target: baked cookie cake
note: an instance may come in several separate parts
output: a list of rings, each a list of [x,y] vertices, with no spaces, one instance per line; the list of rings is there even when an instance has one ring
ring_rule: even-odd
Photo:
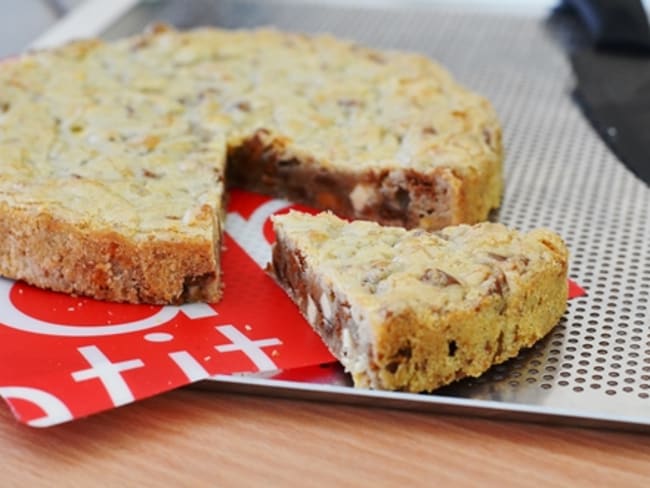
[[[459,86],[441,66],[418,54],[374,50],[327,36],[310,37],[267,29],[244,31],[205,29],[182,32],[160,26],[147,34],[112,43],[81,41],[53,50],[33,52],[0,65],[0,274],[46,288],[108,300],[173,304],[190,300],[216,301],[220,295],[219,256],[225,184],[285,197],[350,217],[413,228],[437,229],[450,224],[481,221],[499,204],[502,189],[500,127],[487,100]]]
[[[314,216],[292,212],[274,218],[276,241],[273,253],[273,269],[279,282],[299,306],[301,312],[353,378],[355,386],[416,392],[430,391],[460,378],[478,376],[492,366],[517,355],[521,349],[533,345],[556,325],[566,308],[567,294],[567,251],[561,239],[551,231],[539,229],[523,234],[494,223],[452,226],[436,232],[380,226],[371,222],[346,222],[329,213]]]

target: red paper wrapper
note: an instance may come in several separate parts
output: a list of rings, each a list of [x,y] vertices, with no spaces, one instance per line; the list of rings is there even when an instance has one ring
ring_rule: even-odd
[[[569,278],[568,282],[569,286],[568,294],[568,298],[571,299],[580,297],[585,296],[587,295],[586,291],[582,288],[575,282]]]
[[[116,407],[217,375],[240,373],[261,373],[282,370],[279,379],[296,378],[318,382],[329,373],[318,366],[335,360],[285,293],[263,269],[270,260],[273,235],[269,217],[293,208],[310,211],[301,206],[243,191],[233,191],[230,196],[222,263],[225,287],[223,300],[216,304],[194,304],[164,307],[108,303],[40,290],[18,282],[0,279],[0,392],[19,421],[35,427],[50,426]],[[582,290],[572,282],[570,289],[571,296],[578,296]]]
[[[0,279],[0,391],[18,420],[32,426],[50,426],[125,404],[219,374],[250,373],[295,369],[335,361],[327,349],[299,313],[292,301],[263,269],[270,259],[271,228],[269,218],[272,214],[300,207],[286,202],[243,192],[232,192],[222,262],[225,286],[223,299],[217,304],[194,304],[166,307],[108,303],[40,290],[19,282]]]

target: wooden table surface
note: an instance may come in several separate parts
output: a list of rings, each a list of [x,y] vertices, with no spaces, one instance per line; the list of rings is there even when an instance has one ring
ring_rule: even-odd
[[[0,486],[331,486],[566,486],[650,486],[650,435],[528,424],[289,400],[186,389],[180,390],[89,418],[49,429],[35,429],[18,424],[6,408],[0,408]]]

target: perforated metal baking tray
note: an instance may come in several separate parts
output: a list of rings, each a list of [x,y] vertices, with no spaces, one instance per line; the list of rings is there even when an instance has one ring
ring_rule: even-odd
[[[378,47],[421,51],[445,64],[460,82],[486,95],[494,104],[504,125],[506,190],[498,220],[522,230],[544,225],[562,234],[572,252],[570,276],[588,290],[588,295],[571,301],[567,313],[546,339],[507,363],[495,367],[478,379],[462,381],[430,395],[354,390],[343,373],[328,374],[323,381],[293,381],[251,377],[220,377],[204,387],[322,400],[504,418],[650,430],[650,190],[618,161],[594,132],[572,100],[573,77],[564,52],[553,39],[540,10],[518,8],[510,11],[469,6],[402,2],[400,6],[373,8],[366,0],[360,8],[318,5],[315,1],[210,0],[145,2],[132,8],[128,1],[116,2],[126,14],[96,27],[97,33],[113,38],[138,32],[151,21],[167,21],[181,28],[210,24],[225,27],[247,27],[265,25],[305,32],[328,32]],[[81,25],[79,20],[67,26],[68,34]]]

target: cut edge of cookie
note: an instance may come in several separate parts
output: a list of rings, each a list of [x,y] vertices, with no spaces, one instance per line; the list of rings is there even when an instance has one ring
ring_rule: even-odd
[[[499,208],[503,191],[501,160],[502,154],[500,142],[496,142],[498,156],[492,159],[487,158],[479,167],[462,171],[454,167],[435,166],[425,172],[410,168],[385,168],[368,171],[343,170],[319,161],[288,142],[281,134],[275,134],[270,130],[262,128],[230,145],[228,149],[227,180],[228,186],[241,188],[311,206],[321,210],[329,210],[344,218],[366,220],[388,225],[435,230],[451,225],[477,223],[488,219],[491,211]],[[500,141],[500,135],[494,137]]]

